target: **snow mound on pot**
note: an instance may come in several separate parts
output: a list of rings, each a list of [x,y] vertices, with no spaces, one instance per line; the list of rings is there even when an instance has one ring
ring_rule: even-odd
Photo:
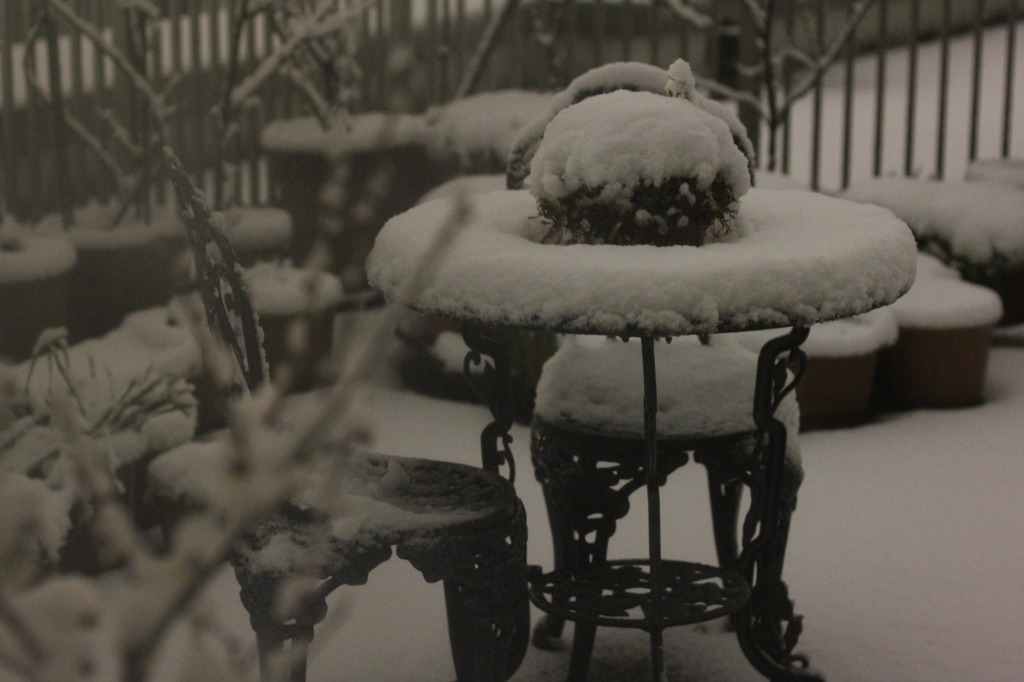
[[[1020,221],[1024,213],[1024,191],[1008,185],[992,182],[935,181],[906,178],[884,177],[857,183],[848,188],[843,196],[852,200],[884,206],[908,223],[918,240],[926,243],[938,239],[953,258],[975,265],[985,265],[997,258],[1004,258],[1013,263],[1024,263],[1024,224]]]
[[[994,291],[986,287],[947,277],[924,276],[918,278],[909,292],[889,307],[901,327],[923,329],[949,329],[978,327],[997,324],[1003,314],[1002,300]]]
[[[35,235],[12,232],[12,236],[0,243],[0,283],[13,283],[39,280],[64,274],[74,266],[77,258],[75,248],[69,240],[58,236]]]
[[[342,299],[342,288],[340,280],[330,273],[311,271],[285,264],[273,263],[259,263],[245,270],[243,276],[252,298],[254,308],[258,315],[279,316],[293,315],[307,311],[322,311],[337,304]]]

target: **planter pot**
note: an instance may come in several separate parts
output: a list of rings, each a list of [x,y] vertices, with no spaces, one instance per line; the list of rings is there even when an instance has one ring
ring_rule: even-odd
[[[311,251],[317,235],[317,219],[321,191],[327,181],[330,171],[330,164],[325,154],[319,151],[285,150],[267,150],[272,203],[291,214],[293,228],[290,250],[290,255],[295,263],[302,263]]]
[[[308,318],[308,333],[306,351],[294,359],[289,349],[288,338],[292,325],[302,322],[304,315],[300,313],[289,315],[260,315],[260,324],[264,334],[263,344],[272,378],[277,376],[282,367],[288,364],[293,372],[291,379],[291,391],[296,392],[307,391],[323,383],[322,364],[329,359],[331,353],[334,327],[334,310],[330,309],[317,312]]]
[[[337,277],[323,272],[313,273],[284,265],[263,263],[246,270],[244,275],[263,334],[263,347],[273,379],[283,367],[288,365],[292,371],[291,386],[292,391],[305,391],[320,383],[321,365],[331,356],[336,308],[341,299],[342,288]],[[293,326],[304,321],[308,324],[304,346],[296,353],[291,339]]]
[[[933,408],[970,406],[980,401],[994,328],[1004,313],[999,296],[990,289],[956,279],[919,276],[909,293],[890,306],[899,323],[899,341],[881,355],[878,380],[879,402],[882,406],[896,408]]]
[[[994,290],[1000,297],[1004,311],[999,323],[1002,327],[1024,323],[1024,270],[1021,271],[999,275],[982,284]]]
[[[184,278],[180,266],[185,249],[184,235],[145,226],[116,228],[105,233],[72,230],[69,234],[78,247],[78,261],[70,276],[69,337],[72,343],[88,338],[99,337],[117,327],[126,315],[138,310],[166,305]]]
[[[65,239],[42,237],[27,237],[19,240],[20,248],[0,249],[0,357],[15,362],[30,358],[39,335],[47,328],[68,326],[69,273],[74,265],[76,258],[74,247]]]
[[[875,374],[879,353],[875,351],[867,354],[845,357],[809,357],[805,373],[796,390],[797,401],[800,407],[800,430],[804,431],[855,426],[865,422],[871,413],[871,401]]]
[[[985,381],[993,329],[993,324],[967,328],[939,329],[901,328],[898,343],[881,354],[879,370],[879,398],[884,406],[897,408],[947,408],[971,406],[980,402]]]
[[[429,154],[423,141],[424,121],[414,116],[385,117],[374,113],[352,117],[347,125],[325,134],[314,120],[308,118],[277,122],[265,128],[260,141],[268,157],[272,202],[290,213],[293,221],[292,258],[298,264],[305,262],[320,234],[320,221],[325,218],[331,226],[340,228],[328,235],[328,244],[334,260],[333,269],[341,278],[346,291],[353,292],[367,287],[363,265],[379,230],[387,219],[410,208],[421,195],[453,174],[443,168]],[[321,193],[332,174],[336,163],[346,166],[344,186],[334,195],[322,199]]]

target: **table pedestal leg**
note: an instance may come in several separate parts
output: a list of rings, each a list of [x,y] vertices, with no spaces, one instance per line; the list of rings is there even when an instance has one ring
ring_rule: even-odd
[[[645,336],[641,338],[644,388],[644,414],[646,483],[648,503],[649,547],[651,593],[648,617],[652,660],[652,680],[658,682],[665,677],[664,664],[662,606],[663,587],[662,568],[660,489],[658,484],[657,429],[657,392],[653,337]]]

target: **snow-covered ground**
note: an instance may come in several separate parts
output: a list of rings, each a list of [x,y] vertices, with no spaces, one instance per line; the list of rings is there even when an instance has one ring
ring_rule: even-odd
[[[830,681],[945,681],[1014,682],[1024,672],[1024,582],[1020,568],[1024,550],[1024,418],[1024,349],[1000,347],[992,352],[983,405],[966,409],[891,413],[858,428],[813,432],[800,435],[806,475],[793,525],[785,575],[806,627],[798,648]],[[366,586],[340,589],[330,600],[332,614],[318,632],[311,654],[311,681],[446,680],[455,677],[448,650],[441,585],[426,585],[412,566],[394,558],[377,569]],[[489,419],[485,408],[422,397],[391,385],[376,400],[377,448],[388,453],[478,463],[478,432]],[[761,679],[746,663],[734,638],[717,623],[666,631],[667,672],[672,681],[737,682]],[[662,496],[666,556],[711,562],[714,554],[703,469],[692,465],[674,474]],[[649,644],[644,632],[599,629],[591,680],[647,680]],[[960,179],[966,159],[970,41],[959,38],[952,46],[949,136],[945,177]],[[526,506],[530,532],[528,561],[550,568],[552,552],[541,492],[530,471],[527,427],[516,426],[513,447],[521,468],[516,487]],[[921,51],[915,166],[929,176],[935,162],[937,47]],[[884,172],[902,169],[906,51],[890,55]],[[870,175],[873,58],[857,61],[853,179]],[[828,80],[823,139],[829,142],[823,165],[822,186],[837,189],[842,86],[834,71]],[[984,81],[980,155],[997,155],[1003,84],[987,74]],[[570,655],[530,649],[515,680],[563,680]],[[621,523],[612,550],[617,557],[646,554],[645,515],[635,512]],[[223,594],[225,613],[243,634],[248,626],[229,572],[213,587]],[[986,35],[985,65],[1003,64],[1004,33]],[[792,171],[799,178],[809,177],[805,141],[796,141]],[[809,100],[794,112],[795,130],[809,130]],[[1024,127],[1019,106],[1015,112],[1014,129]],[[1024,73],[1019,50],[1017,73]],[[642,491],[634,503],[642,510]]]
[[[806,625],[799,648],[831,681],[949,681],[1008,682],[1019,680],[1024,666],[1024,580],[1019,569],[1024,552],[1024,497],[1019,486],[1024,482],[1024,348],[996,348],[992,355],[983,405],[967,409],[894,413],[857,428],[806,433],[800,436],[806,474],[790,539],[786,578]],[[314,640],[310,680],[347,682],[449,680],[455,676],[448,650],[441,585],[427,585],[407,563],[395,558],[375,570],[366,586],[341,588],[329,601],[332,613]],[[388,453],[479,463],[478,435],[489,416],[483,407],[427,398],[393,387],[383,389],[376,403],[377,449]],[[714,623],[666,631],[667,669],[672,681],[737,682],[761,679],[744,660],[733,635]],[[712,562],[714,556],[703,468],[691,465],[672,475],[663,497],[666,556]],[[644,632],[599,629],[591,680],[647,680],[649,643]],[[528,561],[550,568],[553,554],[540,489],[530,471],[527,428],[515,427],[513,448],[521,468],[516,487],[526,506],[530,530]],[[642,492],[638,492],[634,512],[621,524],[612,549],[619,556],[644,555],[647,546]],[[531,649],[515,680],[563,680],[570,654]],[[224,614],[242,634],[249,628],[230,572],[225,572],[213,587],[221,592]]]

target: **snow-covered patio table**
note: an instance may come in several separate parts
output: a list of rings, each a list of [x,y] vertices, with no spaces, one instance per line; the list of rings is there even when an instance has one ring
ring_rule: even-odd
[[[634,592],[647,592],[642,617],[628,625],[650,631],[654,680],[663,672],[661,628],[683,622],[663,615],[665,599],[706,600],[709,579],[718,579],[723,591],[741,595],[713,610],[716,616],[735,612],[742,652],[761,673],[773,678],[813,679],[782,633],[778,603],[786,588],[765,565],[779,521],[779,487],[786,446],[786,427],[773,416],[780,402],[794,387],[805,359],[799,348],[811,324],[858,314],[893,302],[910,288],[915,273],[916,245],[908,227],[888,210],[816,194],[751,190],[742,200],[735,238],[698,247],[676,247],[542,244],[548,226],[540,219],[534,198],[523,190],[467,196],[468,218],[425,284],[406,294],[403,288],[463,209],[459,199],[437,199],[392,218],[383,228],[366,264],[370,286],[422,313],[464,321],[469,363],[490,356],[495,371],[484,374],[496,383],[487,391],[495,419],[483,436],[484,455],[512,465],[508,433],[510,408],[501,404],[508,373],[502,350],[473,329],[479,325],[640,338],[642,346],[649,537],[649,558],[637,563],[650,571],[638,576]],[[793,329],[764,345],[759,358],[753,412],[760,435],[756,455],[764,472],[762,494],[755,497],[747,518],[743,549],[735,567],[706,567],[690,590],[675,584],[665,591],[661,550],[657,439],[657,382],[653,346],[655,338],[786,327]],[[533,602],[547,611],[561,606],[542,597],[553,577],[535,572]],[[794,377],[787,375],[786,367],[798,367]],[[554,589],[573,590],[571,581]],[[739,583],[752,589],[732,590]]]

